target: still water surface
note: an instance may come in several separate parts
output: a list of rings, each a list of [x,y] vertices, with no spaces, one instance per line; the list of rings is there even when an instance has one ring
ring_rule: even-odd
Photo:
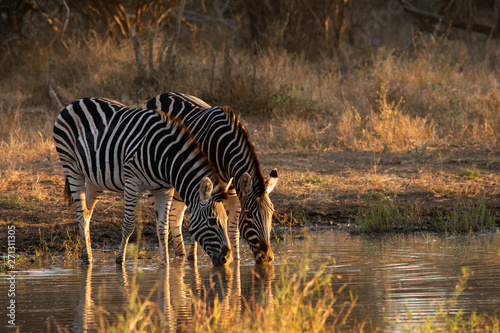
[[[474,310],[492,314],[500,305],[500,236],[496,234],[452,237],[429,235],[350,236],[345,230],[327,229],[300,233],[306,237],[285,232],[282,241],[274,244],[275,258],[273,265],[256,267],[247,244],[241,243],[242,259],[224,268],[214,268],[205,254],[199,250],[197,263],[171,259],[168,269],[159,267],[155,250],[147,251],[146,258],[138,261],[137,281],[140,286],[141,295],[145,296],[152,290],[151,300],[157,302],[169,315],[172,327],[189,327],[192,311],[188,292],[214,297],[215,292],[242,300],[261,299],[264,294],[264,303],[272,300],[273,286],[288,268],[305,256],[310,258],[310,275],[314,273],[320,266],[326,264],[329,271],[348,285],[347,289],[359,297],[349,320],[360,322],[368,320],[382,328],[388,320],[393,323],[392,330],[403,322],[421,320],[425,315],[434,314],[439,303],[453,296],[462,267],[468,267],[474,272],[453,311],[463,308],[467,314]],[[24,270],[14,271],[16,282],[16,326],[23,332],[47,330],[48,324],[54,330],[54,321],[73,332],[92,331],[103,308],[109,313],[123,313],[130,291],[133,264],[130,260],[124,269],[117,270],[114,264],[115,253],[96,252],[91,270],[83,268],[78,264],[59,261],[42,263]],[[8,273],[0,275],[0,332],[9,328],[5,311],[8,300]],[[235,304],[228,300],[228,296],[220,301]]]

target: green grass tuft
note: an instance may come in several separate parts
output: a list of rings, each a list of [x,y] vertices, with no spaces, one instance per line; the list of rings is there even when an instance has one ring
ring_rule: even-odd
[[[462,167],[458,175],[460,177],[465,178],[470,180],[474,180],[480,177],[481,177],[481,173],[473,167],[474,168],[468,168],[470,167],[466,165]]]
[[[304,178],[300,180],[300,183],[313,184],[322,184],[326,183],[326,180],[322,179],[321,176],[317,176],[316,178],[308,177]]]
[[[271,97],[269,104],[269,108],[275,113],[279,115],[284,114],[289,114],[289,113],[305,115],[313,113],[317,110],[317,103],[318,102],[307,96],[298,94],[276,94]]]
[[[434,221],[433,226],[435,230],[440,232],[465,233],[481,231],[486,230],[495,226],[495,217],[493,212],[487,208],[485,202],[481,199],[477,204],[457,203],[453,209],[444,213],[438,213],[437,217]]]
[[[12,209],[19,208],[24,209],[33,210],[38,208],[37,205],[33,204],[29,199],[23,198],[18,195],[14,194],[15,195],[10,195],[6,197],[0,195],[0,208],[5,208]]]
[[[408,324],[404,325],[405,331],[412,332],[500,332],[500,308],[493,314],[479,313],[474,311],[467,317],[461,309],[452,314],[457,305],[457,301],[459,297],[467,287],[468,279],[475,273],[467,267],[463,267],[462,272],[455,287],[455,291],[452,297],[439,303],[434,314],[430,314],[424,318],[423,322],[416,324]],[[412,321],[412,313],[409,312],[405,321],[411,323]]]
[[[376,203],[372,204],[365,208],[361,208],[358,214],[359,228],[355,227],[350,228],[352,233],[381,233],[399,231],[412,231],[419,223],[421,219],[421,214],[417,204],[411,205],[400,205],[388,200],[381,200]]]
[[[426,214],[417,204],[407,205],[393,202],[389,200],[380,200],[359,210],[357,224],[352,226],[350,230],[352,234],[423,231],[457,233],[464,234],[472,232],[487,231],[495,226],[495,217],[493,212],[487,208],[483,199],[480,199],[477,204],[467,203],[458,203],[450,210],[443,212],[436,210]]]

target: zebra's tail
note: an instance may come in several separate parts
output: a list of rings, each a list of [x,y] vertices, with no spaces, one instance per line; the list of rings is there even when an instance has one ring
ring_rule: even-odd
[[[64,197],[68,205],[68,206],[72,204],[74,202],[73,198],[71,194],[68,178],[66,177],[64,193]]]

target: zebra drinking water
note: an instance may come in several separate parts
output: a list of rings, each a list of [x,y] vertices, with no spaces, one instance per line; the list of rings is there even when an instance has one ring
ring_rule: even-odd
[[[190,95],[170,92],[161,94],[147,102],[146,107],[150,109],[159,109],[181,120],[189,129],[224,181],[233,180],[233,185],[229,192],[229,197],[225,202],[228,211],[229,227],[229,235],[235,259],[239,257],[239,237],[240,233],[247,241],[253,253],[257,263],[273,261],[273,254],[270,244],[270,234],[274,209],[268,194],[273,190],[279,177],[275,168],[265,180],[260,168],[260,164],[253,145],[246,130],[242,125],[232,109],[228,107],[212,107],[202,100]],[[181,228],[185,205],[180,201],[175,196],[170,209],[169,221],[172,231],[174,246],[177,255],[184,255],[185,251],[182,237]]]
[[[130,108],[118,102],[102,98],[85,98],[74,102],[61,111],[55,122],[53,131],[56,148],[66,175],[65,194],[69,201],[75,200],[77,209],[77,217],[82,245],[82,257],[84,264],[92,261],[89,227],[90,219],[96,203],[104,190],[124,192],[125,216],[122,228],[122,240],[116,260],[117,264],[122,264],[125,260],[125,252],[129,238],[133,231],[135,223],[135,209],[142,192],[147,190],[155,207],[160,256],[162,263],[168,263],[168,258],[166,214],[170,204],[174,188],[189,208],[191,213],[190,232],[211,258],[214,265],[221,265],[232,261],[232,253],[227,240],[227,216],[221,201],[227,198],[227,192],[224,184],[185,126],[177,120],[161,111]]]

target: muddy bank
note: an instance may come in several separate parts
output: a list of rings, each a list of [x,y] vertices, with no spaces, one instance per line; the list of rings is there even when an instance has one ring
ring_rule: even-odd
[[[371,152],[283,152],[265,153],[259,155],[264,173],[276,167],[279,171],[279,184],[270,196],[276,210],[274,221],[275,225],[295,226],[300,225],[342,225],[356,220],[361,208],[373,203],[388,200],[404,204],[417,204],[424,216],[452,209],[459,202],[477,202],[482,199],[490,210],[494,212],[497,223],[500,219],[500,151],[475,148],[463,149],[454,149],[392,154],[375,154]],[[63,197],[64,178],[62,169],[57,159],[24,166],[18,170],[3,170],[1,175],[6,183],[6,190],[0,197],[0,242],[2,250],[7,244],[6,233],[8,225],[14,225],[16,229],[16,249],[20,252],[33,252],[37,250],[63,251],[75,247],[78,241],[75,206],[66,206]],[[120,194],[106,193],[95,209],[91,224],[91,236],[93,247],[110,249],[118,247],[121,236],[121,224],[123,217],[123,200]],[[139,205],[138,214],[144,239],[153,246],[157,243],[153,212],[144,196]],[[477,174],[467,174],[465,170],[474,170]]]

